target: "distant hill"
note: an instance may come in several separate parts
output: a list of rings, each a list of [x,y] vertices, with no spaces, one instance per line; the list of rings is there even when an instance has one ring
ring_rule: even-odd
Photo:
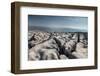
[[[52,30],[50,28],[38,26],[29,26],[28,29],[30,31],[34,30],[37,31],[47,31]]]
[[[40,31],[53,32],[87,32],[87,30],[83,30],[79,29],[81,30],[77,29],[65,28],[57,28],[49,27],[51,28],[47,27],[35,26],[29,26],[28,29],[30,31],[34,30],[35,31]]]

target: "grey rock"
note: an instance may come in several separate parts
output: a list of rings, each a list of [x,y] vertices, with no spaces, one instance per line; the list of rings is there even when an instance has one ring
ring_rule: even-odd
[[[65,56],[67,55],[62,54],[61,56],[60,54],[60,59],[67,59],[69,58]]]

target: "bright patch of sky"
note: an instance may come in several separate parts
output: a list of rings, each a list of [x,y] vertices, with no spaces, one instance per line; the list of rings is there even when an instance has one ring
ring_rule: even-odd
[[[52,16],[38,15],[29,15],[28,18],[28,23],[29,27],[32,26],[38,26],[43,27],[54,28],[52,29],[57,28],[55,29],[59,28],[58,29],[62,28],[71,29],[83,30],[88,31],[88,17],[84,17],[72,16]]]

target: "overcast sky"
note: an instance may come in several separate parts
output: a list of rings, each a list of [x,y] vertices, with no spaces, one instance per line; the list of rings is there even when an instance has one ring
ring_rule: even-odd
[[[39,26],[43,27],[56,28],[66,28],[69,29],[67,28],[71,29],[69,28],[75,29],[84,30],[88,30],[88,17],[84,17],[70,16],[51,16],[37,15],[29,15],[28,18],[28,25],[31,26]]]

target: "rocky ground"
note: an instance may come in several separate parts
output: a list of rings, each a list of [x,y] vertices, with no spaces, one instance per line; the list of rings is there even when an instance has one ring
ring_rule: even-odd
[[[87,58],[88,56],[88,36],[87,32],[65,32],[67,33],[63,32],[51,32],[35,31],[29,31],[28,36],[28,60],[51,60],[66,59],[72,59]]]

